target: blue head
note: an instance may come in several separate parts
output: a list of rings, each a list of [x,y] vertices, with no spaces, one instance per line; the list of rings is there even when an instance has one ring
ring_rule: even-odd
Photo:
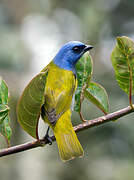
[[[55,64],[59,67],[64,69],[73,71],[75,74],[75,65],[77,62],[81,57],[84,53],[93,48],[93,46],[89,46],[82,43],[83,42],[76,41],[72,41],[70,42],[69,42],[63,45],[55,57],[53,61],[54,61]]]

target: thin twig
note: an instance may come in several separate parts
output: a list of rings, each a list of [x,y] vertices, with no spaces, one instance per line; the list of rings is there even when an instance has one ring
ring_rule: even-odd
[[[84,90],[86,89],[87,85],[86,83],[85,86],[84,84],[81,91],[80,100],[80,113],[79,111],[80,119],[83,121],[81,122],[86,122],[86,121],[83,116],[82,112],[81,108],[82,110],[82,103],[84,99]]]
[[[133,108],[132,101],[132,73],[130,68],[130,64],[128,67],[129,67],[130,74],[129,87],[129,103],[131,107],[132,108]]]
[[[85,120],[81,111],[80,109],[79,116],[80,114],[80,119],[84,122],[88,121],[86,120]]]
[[[74,127],[75,132],[79,132],[89,128],[103,124],[117,119],[121,117],[131,113],[134,112],[134,109],[133,109],[129,106],[125,108],[120,110],[113,113],[108,114],[104,116],[91,120],[87,120],[87,121]],[[43,139],[34,141],[19,145],[4,149],[0,151],[0,157],[5,156],[7,155],[16,153],[31,149],[38,147],[41,147],[46,145],[47,144],[48,144],[47,140],[45,138]],[[55,137],[53,136],[51,137],[52,141],[55,141]]]

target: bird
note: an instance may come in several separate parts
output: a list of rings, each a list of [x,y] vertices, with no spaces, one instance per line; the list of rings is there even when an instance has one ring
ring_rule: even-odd
[[[82,157],[84,153],[83,149],[77,137],[72,125],[71,120],[71,109],[72,101],[75,91],[77,87],[77,82],[76,71],[75,66],[77,62],[82,56],[83,54],[93,48],[93,46],[89,45],[85,45],[84,43],[77,41],[72,41],[63,45],[52,61],[45,69],[47,68],[48,69],[48,73],[47,78],[45,89],[45,101],[41,109],[41,115],[43,120],[48,123],[51,128],[52,129],[55,136],[59,151],[60,156],[63,161],[68,161],[75,158],[76,157]]]
[[[88,51],[93,48],[93,46],[85,44],[79,41],[71,41],[64,44],[50,63],[34,78],[31,81],[25,89],[18,103],[17,110],[18,121],[23,128],[25,130],[32,136],[38,139],[38,120],[41,115],[44,122],[48,124],[48,128],[45,137],[49,144],[53,143],[49,135],[49,129],[51,128],[55,136],[61,160],[65,162],[77,157],[81,157],[84,155],[84,151],[73,128],[71,120],[73,101],[77,87],[77,74],[75,66],[79,59]],[[45,74],[45,78],[42,80],[39,78],[43,75],[41,73]]]

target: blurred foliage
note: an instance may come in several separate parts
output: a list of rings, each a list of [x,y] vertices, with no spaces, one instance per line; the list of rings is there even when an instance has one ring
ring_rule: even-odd
[[[18,97],[21,93],[24,87],[35,72],[35,69],[42,69],[47,60],[53,57],[55,53],[64,42],[71,40],[80,40],[95,47],[92,53],[94,61],[94,70],[93,81],[97,82],[107,89],[110,105],[110,111],[114,111],[122,108],[128,105],[128,99],[124,92],[118,87],[110,61],[110,55],[115,43],[115,36],[125,35],[134,38],[133,28],[134,29],[134,0],[76,0],[72,1],[58,0],[12,0],[12,4],[10,0],[0,0],[0,37],[1,41],[0,46],[0,74],[6,81],[9,86],[10,96],[11,118],[11,124],[13,128],[13,133],[11,143],[13,145],[22,143],[30,139],[20,128],[16,120],[15,110]],[[1,179],[4,180],[12,179],[28,180],[29,178],[42,180],[45,179],[51,180],[70,179],[88,179],[95,180],[99,179],[106,180],[134,180],[134,175],[133,171],[134,167],[134,137],[133,114],[120,119],[121,120],[91,129],[82,132],[78,135],[85,151],[85,155],[83,159],[77,159],[64,164],[60,161],[57,148],[55,144],[49,147],[37,149],[7,157],[1,159],[0,169]],[[103,115],[96,107],[85,100],[82,109],[85,119],[91,119]],[[72,117],[74,125],[80,123],[79,116],[74,112]],[[5,146],[4,142],[0,138],[1,147]],[[56,50],[54,52],[52,48]]]

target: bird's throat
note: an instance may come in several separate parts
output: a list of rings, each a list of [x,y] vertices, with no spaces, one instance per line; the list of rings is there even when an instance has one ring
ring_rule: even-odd
[[[73,64],[68,61],[63,61],[65,60],[59,61],[55,59],[53,60],[55,61],[53,61],[55,65],[56,65],[60,68],[71,71],[75,74],[76,74],[75,69],[75,64]]]

